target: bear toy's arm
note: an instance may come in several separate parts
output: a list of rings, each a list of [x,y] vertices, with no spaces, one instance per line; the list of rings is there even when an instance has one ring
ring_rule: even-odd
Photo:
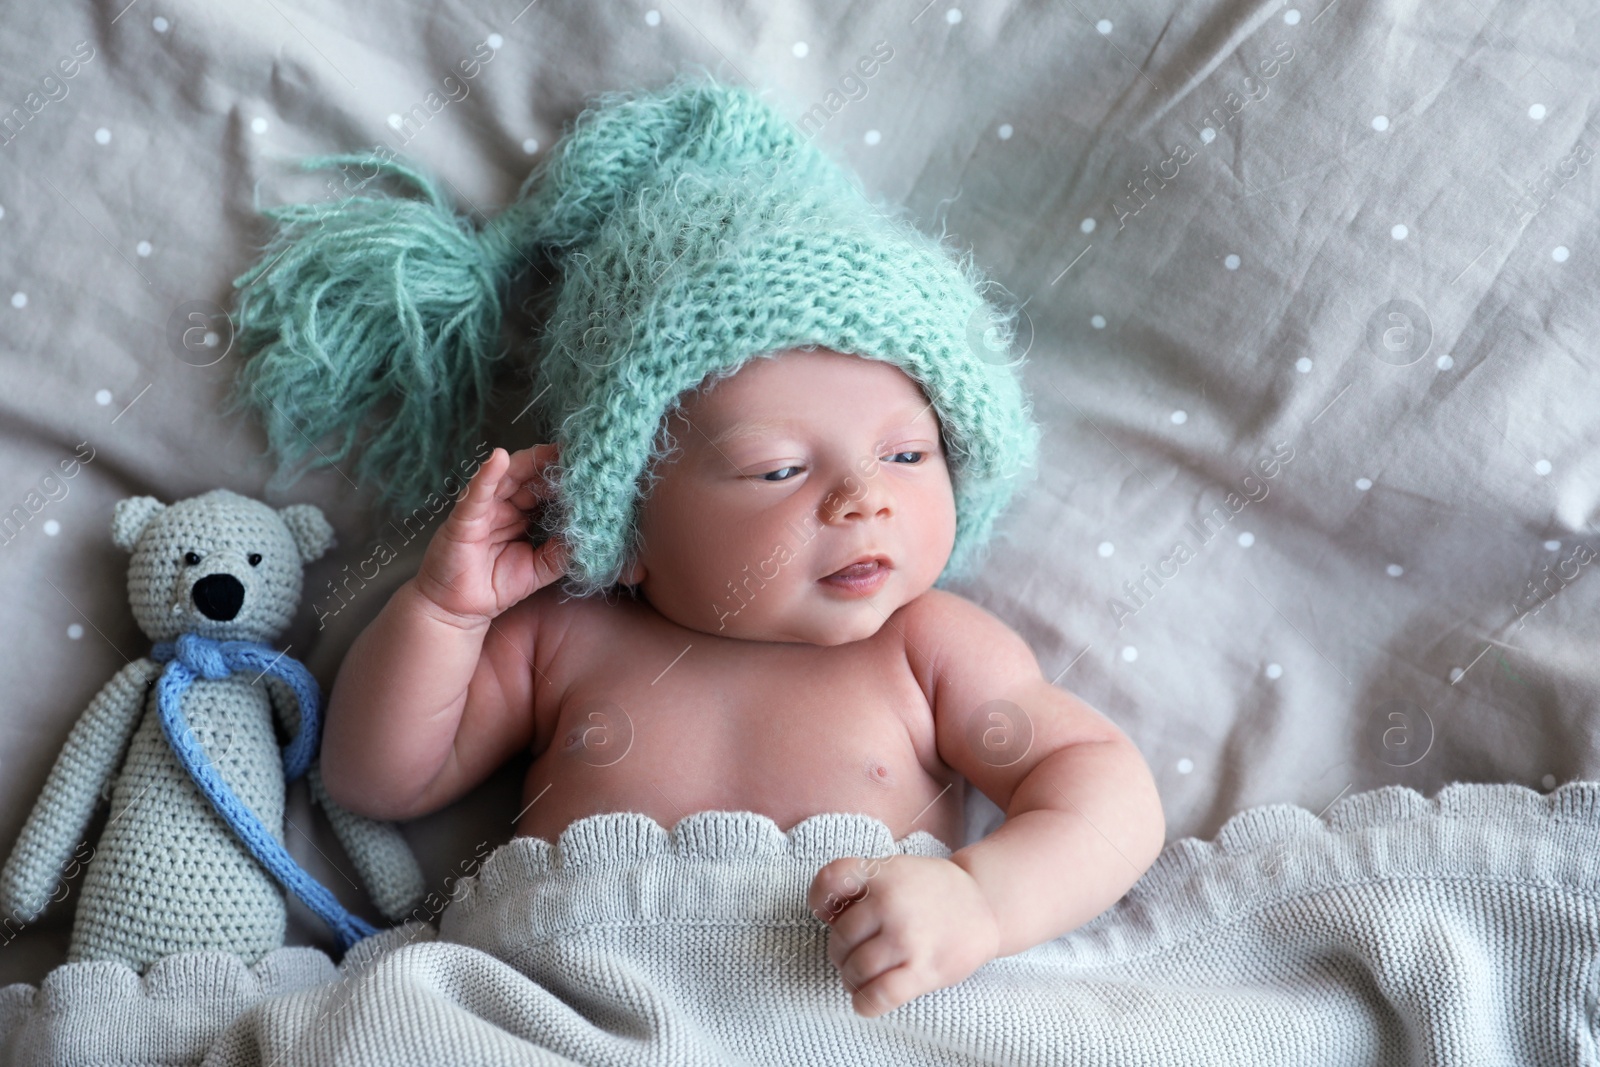
[[[86,857],[72,859],[108,784],[120,766],[133,733],[141,719],[149,689],[164,667],[146,656],[128,663],[99,691],[73,727],[0,875],[0,910],[25,924],[35,920],[51,900],[51,895],[63,878],[69,877]]]
[[[411,848],[396,826],[349,812],[331,800],[324,789],[319,764],[314,764],[307,773],[313,798],[322,806],[341,844],[356,866],[369,895],[382,914],[392,921],[401,922],[413,912],[424,896],[423,876]]]
[[[372,901],[383,915],[398,923],[413,911],[424,895],[422,872],[407,842],[395,826],[346,811],[331,800],[323,787],[319,763],[314,762],[307,775],[313,799],[325,812],[337,838],[355,865]],[[264,677],[273,706],[289,737],[293,737],[298,729],[300,717],[297,700],[292,690],[274,675]]]

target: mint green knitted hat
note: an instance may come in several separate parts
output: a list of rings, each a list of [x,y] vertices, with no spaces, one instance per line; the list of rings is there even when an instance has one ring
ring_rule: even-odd
[[[637,547],[637,506],[664,451],[660,430],[685,393],[758,357],[812,345],[895,364],[920,385],[940,419],[958,511],[955,544],[939,584],[969,574],[1022,473],[1034,464],[1039,436],[1011,349],[1017,315],[984,299],[991,285],[971,262],[918,231],[898,210],[871,202],[860,185],[756,93],[718,83],[701,72],[654,91],[605,93],[594,99],[524,182],[517,200],[480,230],[455,214],[431,180],[398,163],[356,155],[303,160],[303,169],[358,165],[410,181],[429,198],[365,197],[267,210],[280,226],[257,266],[237,280],[239,343],[252,354],[237,382],[232,406],[258,412],[283,469],[316,448],[310,468],[339,462],[366,432],[357,478],[404,510],[437,492],[480,429],[499,342],[501,286],[522,268],[552,262],[561,274],[532,386],[535,440],[560,445],[560,463],[549,470],[554,495],[540,522],[571,546],[567,591],[583,596],[616,585]]]

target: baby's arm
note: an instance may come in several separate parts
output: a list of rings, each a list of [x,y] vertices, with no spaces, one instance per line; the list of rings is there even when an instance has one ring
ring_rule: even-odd
[[[812,883],[807,902],[830,927],[829,955],[849,987],[856,1012],[873,1017],[928,992],[959,982],[991,959],[1014,954],[1066,933],[1106,910],[1145,872],[1164,846],[1165,823],[1154,781],[1141,755],[1125,735],[1082,701],[1046,682],[1028,645],[995,617],[959,597],[933,590],[898,616],[911,666],[932,703],[940,757],[1004,810],[1007,820],[995,832],[944,859],[906,855],[868,862],[849,857],[824,866]]]
[[[1027,643],[992,615],[958,596],[938,592],[939,601],[922,614],[907,642],[920,640],[929,661],[920,665],[931,677],[938,751],[943,759],[1006,812],[1005,822],[990,835],[954,853],[951,858],[977,881],[999,922],[998,956],[1008,956],[1071,931],[1108,909],[1144,874],[1164,846],[1165,820],[1154,778],[1138,749],[1122,731],[1083,701],[1045,680]]]
[[[433,811],[471,789],[532,738],[532,593],[561,577],[565,563],[564,546],[555,538],[535,550],[527,538],[527,513],[538,500],[542,469],[553,457],[553,446],[541,446],[508,456],[498,447],[480,468],[429,545],[418,575],[404,583],[352,645],[342,663],[327,705],[321,757],[325,787],[332,800],[349,811],[377,819],[403,819]]]

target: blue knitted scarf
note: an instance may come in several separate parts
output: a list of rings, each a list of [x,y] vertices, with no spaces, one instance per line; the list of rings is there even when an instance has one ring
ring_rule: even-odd
[[[167,664],[158,682],[158,707],[163,733],[191,778],[217,811],[263,866],[332,928],[342,951],[378,930],[343,908],[331,892],[302,869],[250,808],[239,799],[206,756],[181,712],[181,695],[197,677],[217,680],[243,670],[278,675],[292,688],[299,702],[300,724],[297,734],[283,750],[285,782],[291,782],[307,771],[320,739],[320,691],[313,676],[302,664],[265,644],[240,640],[216,641],[188,631],[175,640],[155,643],[152,659]]]

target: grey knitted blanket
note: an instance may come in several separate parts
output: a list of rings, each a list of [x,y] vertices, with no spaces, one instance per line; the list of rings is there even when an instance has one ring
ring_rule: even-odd
[[[574,823],[556,844],[522,837],[496,850],[433,925],[413,922],[361,942],[337,968],[317,948],[281,948],[253,967],[219,953],[167,957],[141,978],[118,963],[68,963],[41,984],[0,989],[0,1061],[20,1063],[395,1064],[1063,1064],[1568,1065],[1600,1063],[1600,782],[1572,782],[1545,796],[1516,785],[1449,785],[1431,800],[1397,785],[1343,798],[1322,818],[1290,804],[1252,808],[1230,819],[1214,841],[1176,840],[1116,907],[1065,937],[990,963],[961,983],[867,1020],[856,1015],[826,952],[827,927],[806,910],[805,892],[816,869],[842,855],[949,854],[941,843],[921,831],[894,842],[886,824],[862,815],[820,814],[785,833],[756,813],[708,812],[685,818],[669,833],[642,814],[606,814]]]

